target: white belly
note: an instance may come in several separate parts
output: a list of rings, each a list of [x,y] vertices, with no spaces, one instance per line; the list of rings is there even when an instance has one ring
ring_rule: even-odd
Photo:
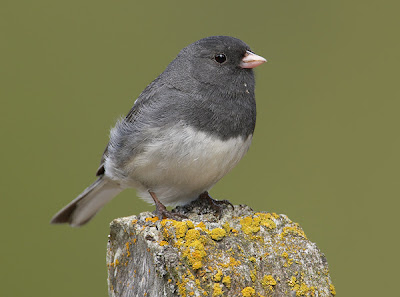
[[[154,192],[162,203],[173,206],[186,204],[195,199],[203,192],[208,190],[237,164],[247,151],[252,139],[252,134],[246,139],[239,137],[223,141],[214,136],[210,136],[203,132],[197,131],[190,127],[178,127],[153,138],[145,147],[144,152],[133,158],[125,168],[125,172],[129,172],[129,181],[125,181],[125,186],[137,188],[140,197],[152,204],[153,200],[148,193],[148,189]]]

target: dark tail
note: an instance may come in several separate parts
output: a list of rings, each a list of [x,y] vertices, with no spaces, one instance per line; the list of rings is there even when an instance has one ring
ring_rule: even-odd
[[[121,187],[112,181],[101,176],[94,183],[84,190],[81,194],[62,209],[52,218],[51,223],[54,224],[67,223],[74,227],[77,227],[85,224],[107,203],[111,200],[119,193],[123,190]]]

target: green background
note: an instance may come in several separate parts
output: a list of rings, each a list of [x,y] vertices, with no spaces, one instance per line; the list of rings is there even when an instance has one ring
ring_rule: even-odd
[[[264,56],[269,62],[256,69],[258,116],[255,136],[251,149],[242,162],[210,192],[215,198],[228,199],[235,204],[246,203],[255,209],[286,214],[301,225],[308,236],[327,256],[331,275],[339,296],[393,296],[398,289],[398,231],[400,147],[399,132],[399,7],[384,1],[182,1],[53,1],[18,1],[2,0],[0,4],[1,96],[0,120],[1,124],[0,216],[1,224],[0,279],[2,296],[107,296],[105,256],[109,222],[115,218],[154,209],[137,198],[134,190],[127,190],[111,203],[89,224],[80,229],[49,225],[51,216],[92,182],[111,127],[119,116],[126,114],[142,89],[158,75],[183,47],[196,40],[211,35],[231,35],[246,41],[257,54]]]

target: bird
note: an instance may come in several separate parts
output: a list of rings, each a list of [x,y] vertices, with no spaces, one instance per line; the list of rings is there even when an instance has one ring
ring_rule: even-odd
[[[256,112],[254,68],[264,63],[266,59],[254,53],[247,44],[239,39],[228,36],[211,36],[199,40],[183,48],[162,73],[143,90],[126,116],[118,120],[110,132],[110,139],[101,159],[101,163],[96,173],[97,179],[76,198],[54,215],[50,223],[57,224],[66,223],[73,227],[78,227],[87,223],[106,204],[126,188],[135,188],[139,197],[156,206],[156,214],[162,218],[182,219],[185,217],[167,210],[166,206],[185,205],[199,198],[204,198],[215,205],[219,201],[211,198],[208,192],[219,180],[235,167],[249,149],[256,124]]]

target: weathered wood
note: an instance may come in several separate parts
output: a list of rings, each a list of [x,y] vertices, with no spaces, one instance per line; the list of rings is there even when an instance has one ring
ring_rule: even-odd
[[[178,212],[187,215],[188,219],[181,222],[170,220],[158,220],[152,213],[146,212],[139,215],[114,220],[111,224],[107,255],[109,293],[110,297],[147,296],[313,296],[335,296],[335,289],[330,279],[327,260],[314,243],[310,242],[299,225],[293,222],[284,215],[278,215],[274,213],[256,212],[244,205],[235,206],[234,210],[224,206],[222,217],[218,219],[210,208],[201,201],[196,201],[188,206],[176,208]]]

